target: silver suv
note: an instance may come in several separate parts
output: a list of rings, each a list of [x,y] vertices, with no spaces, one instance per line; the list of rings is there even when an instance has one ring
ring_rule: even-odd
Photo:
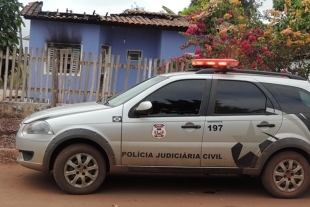
[[[16,147],[19,151],[18,162],[23,166],[48,173],[52,171],[55,179],[60,188],[70,194],[85,194],[92,193],[101,186],[107,173],[126,172],[215,174],[242,174],[260,177],[267,191],[278,198],[296,198],[307,190],[310,182],[310,83],[301,77],[289,74],[229,69],[227,67],[236,65],[234,60],[210,60],[202,59],[193,61],[194,71],[159,75],[145,81],[114,97],[96,102],[54,108],[38,112],[24,119],[16,136]]]

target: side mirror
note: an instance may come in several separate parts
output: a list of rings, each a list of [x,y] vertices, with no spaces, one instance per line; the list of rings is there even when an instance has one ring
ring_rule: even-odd
[[[152,103],[149,101],[143,101],[145,102],[141,102],[135,110],[135,113],[139,115],[145,114],[144,115],[148,114],[152,112]]]

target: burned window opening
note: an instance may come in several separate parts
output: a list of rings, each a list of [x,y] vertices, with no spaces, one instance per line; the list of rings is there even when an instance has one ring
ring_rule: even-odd
[[[79,61],[81,58],[81,45],[73,44],[67,44],[51,43],[47,43],[48,59],[48,72],[52,72],[54,68],[58,68],[58,73],[63,73],[70,74],[70,71],[73,75],[75,73],[79,73],[80,70]]]

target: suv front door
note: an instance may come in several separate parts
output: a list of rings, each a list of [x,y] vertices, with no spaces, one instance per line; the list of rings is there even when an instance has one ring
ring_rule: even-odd
[[[261,84],[247,81],[229,80],[218,80],[214,79],[212,85],[212,94],[210,98],[210,104],[206,119],[205,130],[203,138],[202,151],[202,166],[215,167],[250,167],[255,161],[265,147],[272,141],[273,137],[278,131],[282,123],[282,112],[275,109],[279,108],[278,104],[269,93]]]
[[[122,165],[150,166],[200,166],[201,150],[201,145],[204,127],[205,118],[203,110],[207,108],[202,108],[203,95],[207,87],[210,91],[211,80],[199,79],[193,79],[189,80],[180,80],[168,83],[135,103],[126,103],[124,106],[122,129]],[[146,115],[140,116],[135,115],[133,112],[138,105],[146,100],[152,102],[152,112]]]

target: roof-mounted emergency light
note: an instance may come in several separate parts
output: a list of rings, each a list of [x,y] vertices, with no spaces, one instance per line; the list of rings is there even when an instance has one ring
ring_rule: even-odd
[[[238,65],[238,61],[234,59],[192,59],[192,65],[195,67],[200,66],[211,66],[215,68],[219,68],[236,67]]]

